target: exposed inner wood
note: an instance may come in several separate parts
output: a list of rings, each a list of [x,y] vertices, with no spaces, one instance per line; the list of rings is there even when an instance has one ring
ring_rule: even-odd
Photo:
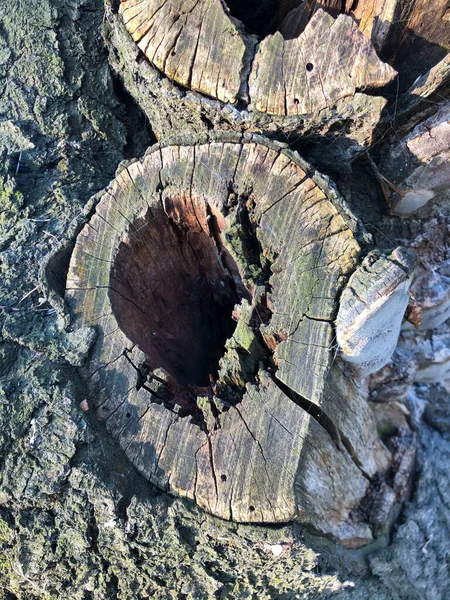
[[[288,39],[284,40],[280,30],[268,36],[258,45],[256,36],[249,34],[240,20],[230,17],[230,12],[222,0],[191,0],[184,2],[177,0],[121,0],[120,14],[126,28],[138,46],[149,60],[171,79],[185,87],[229,103],[244,101],[258,111],[274,115],[300,115],[311,114],[332,106],[341,99],[352,97],[352,101],[359,105],[362,99],[353,97],[355,92],[382,86],[391,81],[395,75],[393,69],[381,62],[369,40],[361,34],[354,19],[342,14],[336,20],[315,5],[303,4],[297,8],[306,10],[306,18],[299,19],[306,27],[299,37],[285,34]],[[256,31],[261,37],[276,30],[276,3],[269,0],[255,8],[254,2],[230,0],[232,12],[238,12],[248,23],[247,28]],[[340,52],[330,51],[338,47]]]
[[[139,47],[153,64],[170,78],[184,86],[202,92],[226,102],[235,102],[241,85],[241,72],[246,48],[243,37],[239,32],[236,24],[232,22],[220,0],[188,0],[184,3],[177,0],[122,0],[120,8],[122,18],[128,30]]]

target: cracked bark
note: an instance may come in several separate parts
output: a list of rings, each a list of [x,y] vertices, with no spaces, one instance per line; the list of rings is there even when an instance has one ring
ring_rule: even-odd
[[[396,383],[400,358],[390,366],[383,399],[404,398],[414,376],[423,383],[414,389],[427,404],[424,423],[414,414],[405,416],[393,402],[375,407],[384,437],[417,421],[422,444],[420,470],[413,498],[395,530],[392,545],[353,566],[353,560],[364,553],[339,554],[337,546],[316,558],[306,528],[358,546],[385,525],[388,490],[377,492],[383,467],[378,450],[372,449],[373,418],[364,416],[364,398],[336,366],[336,343],[321,339],[332,319],[311,313],[311,300],[330,303],[334,296],[313,289],[291,324],[292,306],[278,302],[278,312],[263,316],[264,335],[256,335],[264,294],[253,307],[251,293],[236,313],[238,323],[216,379],[182,405],[172,401],[166,374],[150,371],[143,354],[121,335],[114,313],[96,297],[98,289],[85,290],[85,302],[100,333],[91,358],[103,364],[82,370],[93,377],[72,390],[79,377],[67,364],[80,364],[90,348],[83,329],[62,331],[69,324],[60,299],[74,234],[94,213],[98,198],[82,209],[91,194],[108,183],[120,161],[141,154],[155,139],[139,106],[146,112],[156,135],[167,147],[171,135],[184,134],[178,145],[212,138],[218,130],[261,132],[286,142],[317,164],[328,155],[329,175],[342,186],[359,184],[359,192],[347,198],[372,227],[382,230],[376,244],[392,247],[421,233],[412,245],[440,285],[430,298],[428,282],[423,281],[424,325],[430,327],[448,317],[448,271],[441,259],[448,253],[445,187],[408,219],[389,216],[382,195],[374,210],[377,182],[363,160],[353,162],[354,175],[342,175],[341,166],[373,142],[370,152],[380,173],[404,193],[420,173],[389,171],[399,142],[402,155],[438,139],[437,118],[408,139],[413,127],[441,108],[448,89],[448,56],[426,74],[423,65],[446,45],[445,22],[434,8],[442,3],[414,3],[414,8],[425,8],[423,25],[436,29],[430,45],[409,18],[373,19],[372,40],[388,41],[382,28],[405,35],[410,72],[401,69],[402,84],[386,92],[395,95],[375,140],[371,137],[385,98],[355,92],[312,115],[271,115],[254,110],[247,86],[258,48],[255,37],[247,37],[234,106],[171,83],[138,51],[119,18],[98,0],[13,1],[0,10],[0,152],[2,297],[1,400],[0,577],[7,597],[41,598],[45,593],[67,597],[127,598],[131,595],[225,597],[260,594],[323,597],[429,598],[445,596],[449,578],[435,567],[445,563],[449,532],[441,524],[448,511],[444,488],[448,483],[448,395],[442,391],[438,404],[424,381],[449,376],[440,362],[448,341],[448,325],[424,334],[430,350],[401,333],[407,362],[412,344],[420,349],[419,371],[409,362],[403,380]],[[99,250],[85,257],[96,270],[109,270],[117,255],[108,238],[99,241],[102,228],[121,233],[135,218],[122,210],[119,201],[131,184],[144,209],[152,192],[162,195],[163,186],[149,186],[138,162],[143,181],[133,181],[124,167],[120,198],[108,199],[119,212],[100,227],[89,226],[82,235]],[[196,455],[201,477],[179,494],[194,499],[218,515],[218,501],[212,473],[227,505],[223,513],[242,521],[246,507],[256,521],[292,518],[306,526],[271,527],[230,524],[156,490],[139,475],[119,449],[118,439],[139,470],[165,491],[180,485],[176,472],[189,473],[189,453]],[[307,343],[319,353],[330,350],[331,368],[321,372],[326,383],[306,405],[299,393],[297,406],[272,381],[282,370],[293,379],[298,362],[310,380],[312,372],[294,352]],[[265,276],[277,258],[277,246],[271,247],[263,264],[249,266],[235,231],[229,239],[246,281],[270,294]],[[413,459],[410,445],[400,436],[387,442],[395,456],[389,479],[402,499]],[[41,268],[52,282],[48,296],[57,311],[35,309],[37,269],[55,238],[69,238],[56,259]],[[301,186],[306,179],[323,188],[321,175],[294,158],[306,174],[279,192],[275,184],[267,196],[279,198],[273,209],[307,190]],[[356,510],[345,516],[331,512],[340,499],[341,473],[362,483],[354,492]],[[266,148],[254,166],[281,179],[294,177],[289,166]],[[321,261],[304,266],[303,278],[334,264],[329,218],[317,240],[328,244]],[[289,539],[295,552],[273,563],[262,551],[260,539],[276,544]],[[347,225],[332,232],[339,240],[348,227],[355,235],[360,225],[340,204]],[[308,494],[314,482],[329,481],[330,506],[324,508],[321,491]],[[198,72],[199,87],[206,86],[212,42]],[[342,440],[339,448],[321,423],[329,417]],[[100,413],[104,401],[110,434],[86,407],[93,408]],[[220,185],[223,151],[216,161],[211,189]],[[323,197],[311,204],[308,221],[319,218]],[[84,346],[68,353],[67,339],[74,333]],[[229,139],[244,156],[249,137]],[[424,178],[434,170],[434,150],[425,160]],[[271,226],[271,202],[265,197],[265,225]],[[207,229],[216,250],[220,247],[216,226]],[[226,378],[234,378],[224,399],[218,395]],[[210,85],[214,95],[220,95],[218,69]],[[239,179],[240,158],[233,162],[231,182]],[[318,248],[308,241],[297,262]],[[287,105],[287,70],[279,71]],[[260,359],[242,363],[250,346]],[[418,68],[421,78],[402,96]],[[168,53],[163,68],[171,64],[170,45],[158,47]],[[426,315],[443,300],[443,314]],[[320,134],[319,154],[313,152],[313,136]],[[394,206],[397,192],[388,186],[386,194]],[[194,172],[207,161],[196,153]],[[340,205],[329,185],[325,197]],[[407,165],[417,168],[424,155],[418,155]],[[253,193],[241,182],[246,203]],[[132,436],[130,418],[142,429]],[[141,306],[148,315],[157,299]],[[216,566],[205,570],[205,553]],[[173,49],[181,52],[180,39],[172,39]],[[369,5],[360,0],[346,12]],[[282,39],[285,63],[289,38]],[[82,210],[75,229],[69,221]],[[344,589],[354,574],[355,589]],[[338,288],[353,271],[347,267]],[[307,87],[300,101],[310,103]],[[287,272],[278,265],[279,282]],[[161,431],[153,446],[147,441]],[[132,397],[142,393],[142,405]],[[179,444],[189,436],[190,447]],[[431,218],[429,229],[419,230]]]

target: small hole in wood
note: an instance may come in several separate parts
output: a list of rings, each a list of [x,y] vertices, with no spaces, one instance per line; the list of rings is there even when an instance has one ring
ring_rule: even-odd
[[[202,201],[197,203],[190,198],[166,198],[164,208],[155,209],[134,221],[120,244],[111,270],[109,295],[113,312],[122,331],[146,354],[148,366],[152,369],[161,368],[183,388],[190,386],[210,386],[211,377],[217,378],[219,360],[223,355],[226,340],[232,336],[237,323],[231,317],[234,307],[242,298],[235,285],[239,278],[238,269],[233,259],[221,244],[219,220],[224,221],[222,215],[216,214]]]
[[[294,98],[294,104],[297,105],[301,102],[299,100],[298,98]]]
[[[227,480],[227,476],[224,474],[221,475],[221,480],[222,482],[226,482]]]
[[[249,512],[253,512],[255,511],[255,507],[252,505],[250,505],[249,508]]]
[[[314,69],[314,65],[313,64],[308,62],[306,65],[306,69],[309,73],[310,72]]]
[[[127,412],[126,414],[126,418],[131,418],[131,413]]]

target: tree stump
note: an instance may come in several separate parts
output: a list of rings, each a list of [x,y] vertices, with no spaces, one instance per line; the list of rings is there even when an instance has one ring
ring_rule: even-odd
[[[124,167],[104,193],[78,237],[69,268],[66,296],[76,327],[94,326],[98,336],[88,364],[81,373],[97,413],[139,471],[157,486],[179,496],[189,498],[215,515],[236,521],[273,523],[295,520],[317,533],[329,536],[350,548],[367,544],[386,524],[397,499],[386,480],[391,464],[391,454],[379,439],[371,412],[363,393],[336,362],[334,327],[339,297],[347,280],[358,264],[361,249],[356,237],[358,224],[334,190],[294,154],[257,137],[188,146],[152,147],[143,159]]]
[[[149,116],[158,138],[162,140],[169,121],[177,136],[182,135],[195,119],[195,130],[209,136],[212,129],[265,133],[270,132],[287,136],[307,133],[339,138],[338,160],[344,163],[370,144],[386,102],[376,91],[393,80],[396,74],[395,70],[379,59],[371,42],[359,30],[357,24],[350,16],[340,15],[336,20],[322,9],[308,16],[303,29],[294,35],[281,30],[262,28],[249,17],[244,24],[233,15],[249,12],[266,24],[276,17],[276,2],[264,2],[256,7],[251,1],[242,3],[207,0],[189,3],[178,0],[143,0],[126,0],[120,3],[118,16],[112,9],[108,34],[111,50],[111,62],[124,79],[127,86]],[[346,141],[340,139],[343,126],[346,132]],[[168,77],[161,81],[161,72]]]
[[[246,33],[243,23],[230,17],[226,4],[220,0],[201,0],[197,2],[181,2],[177,0],[122,0],[119,11],[127,29],[146,57],[171,79],[182,85],[223,101],[235,103],[238,99],[250,101],[258,111],[275,115],[292,115],[313,113],[334,104],[340,99],[353,96],[356,90],[379,87],[391,81],[395,73],[391,67],[381,61],[370,43],[359,30],[355,22],[349,17],[342,15],[336,20],[321,10],[316,12],[303,33],[285,41],[279,32],[265,38],[256,48],[257,38]],[[330,52],[329,48],[339,48],[339,52]]]

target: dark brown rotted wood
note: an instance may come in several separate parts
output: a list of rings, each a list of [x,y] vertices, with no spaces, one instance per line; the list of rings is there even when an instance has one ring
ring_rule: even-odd
[[[354,235],[356,220],[307,173],[307,166],[287,151],[250,138],[245,143],[221,142],[191,146],[154,147],[143,160],[125,167],[105,192],[90,220],[78,237],[68,273],[66,297],[77,327],[95,326],[99,334],[89,363],[82,373],[97,413],[133,463],[151,482],[177,495],[190,498],[214,514],[238,521],[275,523],[293,519],[352,548],[372,540],[371,516],[359,509],[377,495],[370,482],[383,477],[390,465],[390,454],[377,437],[375,424],[363,393],[348,381],[335,361],[333,326],[340,292],[359,259],[360,249]],[[377,505],[392,506],[393,494],[384,486]]]

